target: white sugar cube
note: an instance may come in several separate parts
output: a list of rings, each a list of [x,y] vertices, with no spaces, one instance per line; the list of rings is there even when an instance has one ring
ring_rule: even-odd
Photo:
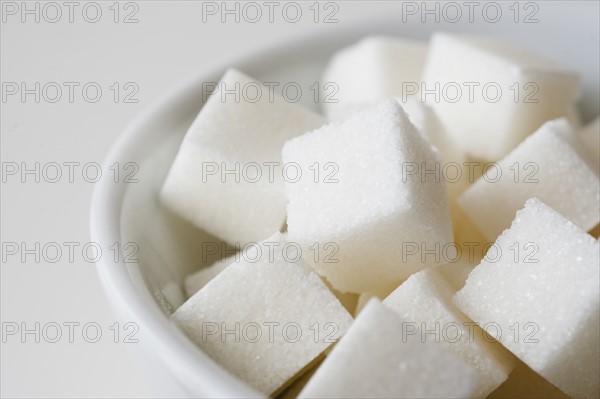
[[[596,171],[600,173],[600,116],[596,120],[590,123],[580,130],[579,135],[580,140],[584,143],[587,149],[594,158],[596,169]]]
[[[526,137],[540,127],[545,121],[565,116],[571,112],[571,107],[580,94],[579,79],[577,74],[545,58],[488,38],[438,33],[432,36],[423,76],[422,99],[432,106],[450,133],[469,155],[483,160],[494,161],[502,158]]]
[[[295,182],[285,181],[288,198],[288,229],[289,239],[301,245],[308,261],[339,291],[359,293],[377,288],[390,282],[404,279],[413,273],[436,263],[439,259],[428,257],[426,262],[409,262],[404,253],[407,245],[432,248],[453,241],[444,181],[431,175],[423,177],[419,170],[439,162],[438,154],[428,141],[422,137],[395,100],[388,100],[343,122],[333,123],[286,142],[283,151],[283,163],[299,165],[303,178]],[[314,173],[315,168],[322,172],[317,179]]]
[[[232,263],[239,259],[239,256],[234,255],[217,261],[213,264],[198,271],[190,275],[186,276],[184,283],[185,292],[188,298],[192,296],[203,287],[211,280],[219,274]]]
[[[322,91],[324,112],[330,120],[342,120],[378,102],[394,97],[401,96],[409,84],[412,89],[418,87],[427,51],[427,44],[419,41],[382,36],[370,36],[358,42],[335,53],[329,63],[322,78]]]
[[[281,148],[286,140],[322,125],[325,121],[322,117],[277,95],[271,95],[268,88],[238,71],[229,69],[188,130],[162,189],[161,200],[173,211],[196,226],[227,242],[244,244],[264,239],[280,229],[286,220],[285,206],[286,202],[281,169]]]
[[[582,156],[583,155],[572,140],[573,131],[565,119],[545,123],[536,133],[529,137],[506,157],[488,171],[487,177],[482,177],[467,190],[459,199],[459,204],[489,241],[495,240],[502,231],[509,227],[516,211],[521,208],[527,199],[536,197],[548,204],[586,231],[595,226],[600,220],[600,211],[598,205],[600,198],[600,181],[598,176]]]
[[[413,275],[389,295],[385,299],[383,303],[389,308],[395,312],[406,322],[412,323],[418,331],[419,338],[437,343],[453,353],[475,369],[479,376],[479,383],[473,397],[485,397],[506,380],[514,364],[512,357],[500,344],[487,342],[483,337],[483,331],[476,329],[472,322],[452,304],[452,297],[455,291],[450,283],[445,280],[442,274],[436,268],[422,271]]]
[[[234,262],[193,296],[172,315],[172,320],[201,348],[212,358],[230,372],[265,394],[271,394],[284,387],[285,383],[306,367],[343,334],[351,323],[352,318],[321,280],[300,258],[300,253],[295,245],[286,241],[282,234],[278,233],[255,246],[252,259],[247,256],[241,257],[239,262]]]
[[[440,346],[433,343],[404,336],[405,328],[403,320],[393,312],[387,309],[377,299],[372,299],[356,319],[346,334],[334,348],[300,394],[301,398],[470,398],[477,385],[477,376],[474,370],[461,360]]]
[[[464,288],[457,293],[454,300],[461,310],[480,325],[492,325],[492,333],[502,344],[533,369],[570,396],[596,398],[600,395],[599,374],[600,342],[599,338],[600,290],[599,284],[600,246],[598,241],[543,203],[536,199],[526,201],[525,208],[517,213],[511,227],[499,237],[482,262],[471,272]]]

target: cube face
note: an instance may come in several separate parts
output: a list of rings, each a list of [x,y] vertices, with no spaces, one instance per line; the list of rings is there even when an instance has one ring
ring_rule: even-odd
[[[161,192],[161,200],[173,211],[196,226],[227,242],[244,244],[259,241],[279,230],[285,221],[285,195],[282,176],[281,149],[286,140],[320,126],[325,121],[322,117],[276,95],[270,97],[268,88],[235,70],[229,70],[218,84],[216,91],[212,94],[187,132]]]
[[[537,129],[546,121],[568,115],[572,104],[579,94],[579,84],[577,74],[562,68],[550,61],[521,51],[492,40],[461,35],[435,34],[432,38],[423,77],[424,85],[435,94],[428,95],[425,99],[434,109],[450,133],[469,155],[479,159],[495,161],[503,157],[528,135]]]
[[[491,169],[487,178],[481,178],[470,187],[459,199],[460,205],[489,241],[493,241],[504,229],[508,228],[517,210],[521,208],[527,199],[536,197],[548,204],[586,231],[595,226],[600,220],[600,211],[597,206],[600,199],[600,180],[572,143],[573,132],[565,119],[547,123]]]
[[[518,212],[512,226],[500,236],[482,263],[470,274],[465,287],[456,294],[454,301],[463,312],[480,324],[494,324],[501,333],[499,341],[530,367],[571,396],[596,397],[599,389],[598,382],[599,369],[598,318],[600,294],[598,285],[600,257],[599,242],[537,199],[527,201],[524,209]]]
[[[367,397],[402,398],[471,397],[477,387],[477,376],[472,368],[438,345],[411,338],[404,339],[403,320],[393,312],[385,308],[377,299],[372,299],[365,307],[346,334],[327,357],[300,395],[301,398],[363,398]]]
[[[250,253],[228,267],[199,291],[172,315],[172,319],[207,354],[230,372],[266,394],[272,394],[320,355],[326,348],[343,334],[352,321],[351,317],[320,279],[299,257],[299,253],[279,233],[261,243]]]
[[[490,343],[483,338],[483,333],[479,328],[475,329],[471,320],[453,305],[451,299],[455,291],[451,283],[446,280],[445,273],[440,272],[439,267],[422,271],[413,275],[389,295],[385,299],[383,303],[397,314],[406,322],[412,323],[419,331],[418,335],[423,340],[434,342],[456,355],[478,372],[479,383],[473,397],[485,397],[506,380],[514,365],[512,356],[498,343]],[[464,270],[458,270],[459,275],[464,275]],[[422,334],[429,331],[429,335]]]
[[[453,241],[444,182],[431,176],[423,181],[418,173],[411,175],[410,168],[433,167],[439,160],[437,153],[415,128],[395,100],[389,100],[340,123],[334,123],[294,139],[285,144],[283,152],[284,164],[298,164],[304,174],[316,165],[336,172],[331,176],[336,180],[315,182],[311,175],[295,183],[285,182],[288,198],[288,232],[290,240],[299,243],[318,272],[329,280],[333,287],[343,292],[361,292],[375,289],[392,281],[400,280],[429,265],[403,260],[404,243],[427,243],[431,248],[436,242],[444,244]],[[322,250],[319,258],[314,250],[315,245]]]
[[[342,49],[333,56],[322,78],[323,85],[332,83],[337,90],[335,97],[339,102],[324,102],[323,107],[326,115],[331,121],[343,120],[364,109],[390,98],[402,95],[405,90],[405,83],[416,85],[420,82],[421,75],[427,52],[427,46],[424,42],[381,36],[368,37],[353,45]],[[324,90],[324,98],[331,94],[331,90]]]
[[[319,238],[333,225],[338,225],[342,232],[350,231],[356,227],[382,218],[397,210],[401,212],[409,209],[411,199],[407,190],[385,189],[385,186],[395,187],[402,183],[402,162],[384,162],[402,157],[403,148],[399,128],[411,129],[407,120],[403,120],[396,108],[389,102],[382,107],[374,107],[369,110],[367,116],[363,113],[344,122],[330,124],[292,140],[285,144],[283,151],[284,164],[298,163],[302,169],[302,175],[308,175],[298,182],[285,184],[291,201],[288,206],[288,230],[292,231],[307,217],[312,216],[306,233]],[[310,175],[313,165],[318,165],[327,175],[317,178],[315,172]],[[357,214],[355,205],[363,204],[363,210]],[[313,213],[326,207],[322,213],[318,214]],[[409,134],[417,134],[413,127]],[[371,206],[376,202],[378,206]]]

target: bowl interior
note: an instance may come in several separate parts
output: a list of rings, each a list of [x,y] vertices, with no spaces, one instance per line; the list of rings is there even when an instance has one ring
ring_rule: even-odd
[[[598,113],[598,90],[599,48],[597,26],[597,5],[595,5],[596,17],[589,17],[590,9],[581,6],[554,12],[547,12],[536,26],[511,24],[509,28],[501,25],[459,24],[445,26],[438,24],[401,24],[397,18],[384,19],[358,29],[347,29],[329,37],[312,37],[232,65],[227,65],[213,75],[194,80],[187,89],[177,94],[147,117],[154,123],[141,123],[137,129],[147,129],[137,134],[136,153],[124,160],[138,163],[137,183],[127,184],[123,198],[120,222],[121,243],[137,243],[137,254],[133,246],[124,250],[124,256],[136,257],[139,262],[127,264],[128,274],[138,294],[157,317],[167,318],[185,299],[181,284],[186,275],[213,262],[217,258],[203,255],[202,242],[220,242],[215,238],[194,227],[162,207],[158,199],[159,191],[184,134],[203,104],[202,81],[216,82],[227,67],[234,66],[259,80],[283,82],[298,82],[304,89],[319,80],[322,69],[333,51],[357,40],[366,34],[379,33],[426,39],[433,31],[440,30],[479,33],[502,38],[550,57],[579,71],[583,78],[584,93],[581,108],[587,121]],[[320,108],[312,100],[310,95],[303,95],[301,102],[314,109]],[[557,21],[570,29],[556,29]],[[148,328],[162,328],[157,324]]]

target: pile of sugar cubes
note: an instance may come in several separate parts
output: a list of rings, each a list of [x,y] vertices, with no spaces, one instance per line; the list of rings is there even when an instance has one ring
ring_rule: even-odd
[[[223,252],[218,262],[187,277],[183,284],[189,299],[170,316],[173,322],[214,361],[265,396],[316,398],[455,398],[600,397],[600,262],[598,232],[600,217],[600,120],[583,127],[576,106],[581,91],[578,74],[552,61],[490,38],[435,33],[429,43],[382,36],[368,37],[332,55],[321,82],[336,84],[337,98],[323,104],[323,116],[285,98],[234,68],[227,71],[187,132],[161,191],[160,200],[171,211],[214,236]]]

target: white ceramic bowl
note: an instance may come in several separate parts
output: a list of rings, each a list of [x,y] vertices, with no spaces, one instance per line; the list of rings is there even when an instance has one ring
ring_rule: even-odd
[[[105,256],[97,266],[100,277],[108,298],[125,319],[136,322],[140,326],[141,350],[154,354],[149,358],[161,363],[176,379],[183,390],[192,397],[251,397],[260,395],[217,365],[169,322],[168,316],[183,300],[181,285],[184,276],[202,265],[200,241],[213,239],[161,208],[157,199],[157,194],[185,131],[203,104],[202,81],[217,82],[227,67],[234,66],[259,79],[284,82],[295,81],[306,87],[318,80],[321,71],[331,53],[367,34],[379,33],[426,39],[435,30],[476,33],[500,37],[558,60],[576,69],[583,75],[584,86],[583,115],[590,120],[598,111],[598,93],[599,49],[597,25],[598,4],[594,2],[557,6],[562,2],[550,2],[541,9],[539,24],[467,24],[404,24],[395,16],[343,32],[331,37],[311,37],[229,65],[184,84],[138,118],[122,135],[111,151],[105,163],[107,167],[115,162],[135,162],[139,164],[138,183],[112,182],[103,179],[95,189],[91,212],[92,239],[106,249],[116,242],[124,243],[133,242],[139,244],[138,263],[115,262]]]

